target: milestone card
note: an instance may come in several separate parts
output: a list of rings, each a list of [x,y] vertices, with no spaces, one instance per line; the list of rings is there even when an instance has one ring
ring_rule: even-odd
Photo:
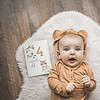
[[[25,60],[27,68],[28,76],[30,77],[39,75],[48,74],[49,72],[49,70],[51,66],[50,56],[49,51],[47,40],[41,40],[37,41],[32,41],[31,43],[24,47]]]

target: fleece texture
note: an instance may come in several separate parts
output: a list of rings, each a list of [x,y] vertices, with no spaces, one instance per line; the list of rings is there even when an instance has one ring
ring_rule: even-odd
[[[51,61],[52,64],[56,63],[57,60],[56,59],[53,48],[53,37],[52,37],[54,30],[62,30],[69,29],[73,29],[76,31],[85,29],[88,34],[87,41],[87,50],[88,48],[87,56],[86,58],[94,73],[94,76],[97,82],[97,87],[90,96],[88,100],[100,100],[100,80],[99,76],[100,76],[100,40],[100,26],[90,18],[87,16],[79,12],[73,11],[63,11],[65,12],[61,12],[53,16],[47,21],[34,33],[33,33],[32,37],[31,37],[24,42],[24,43],[19,46],[16,52],[16,61],[23,77],[23,85],[21,86],[21,90],[17,99],[18,100],[50,100],[50,90],[48,84],[47,77],[48,77],[47,75],[34,77],[29,78],[28,76],[26,67],[25,62],[23,50],[23,47],[31,43],[32,40],[41,40],[45,39],[48,40],[49,45],[49,49],[50,53]]]

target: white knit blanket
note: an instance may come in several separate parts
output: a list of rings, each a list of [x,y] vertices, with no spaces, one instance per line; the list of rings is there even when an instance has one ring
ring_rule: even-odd
[[[100,26],[90,18],[87,16],[75,11],[63,11],[65,12],[61,12],[56,15],[53,16],[47,21],[34,33],[33,33],[32,37],[31,37],[25,41],[22,45],[19,46],[16,52],[16,60],[19,68],[23,77],[23,84],[21,88],[21,90],[17,99],[18,100],[50,100],[50,90],[48,86],[47,77],[47,75],[34,77],[30,78],[28,77],[26,68],[24,56],[23,51],[23,49],[22,49],[25,45],[26,44],[30,43],[33,40],[39,40],[44,39],[48,40],[49,44],[50,54],[52,64],[54,64],[56,60],[53,50],[53,45],[52,47],[53,40],[52,35],[53,31],[59,29],[57,30],[62,30],[72,28],[76,30],[77,31],[83,29],[87,31],[88,33],[88,40],[87,38],[88,44],[88,52],[87,59],[94,73],[95,78],[97,82],[97,87],[94,92],[90,94],[89,100],[100,100]]]

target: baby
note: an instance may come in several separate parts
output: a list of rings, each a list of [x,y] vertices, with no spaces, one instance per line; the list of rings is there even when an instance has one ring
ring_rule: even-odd
[[[48,83],[51,89],[51,100],[84,100],[86,99],[88,94],[95,89],[96,85],[96,81],[94,79],[93,73],[91,70],[91,69],[88,64],[85,60],[87,50],[86,49],[86,43],[87,33],[83,30],[79,30],[81,31],[77,32],[72,29],[67,29],[69,30],[61,31],[57,30],[53,33],[53,37],[55,41],[54,40],[54,45],[53,43],[55,53],[58,60],[58,62],[57,63],[53,65],[52,69],[50,71],[48,78]]]

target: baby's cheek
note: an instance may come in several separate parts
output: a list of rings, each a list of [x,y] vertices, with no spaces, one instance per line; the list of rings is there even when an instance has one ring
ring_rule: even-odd
[[[65,51],[63,51],[61,55],[64,57],[65,55],[65,57],[69,55],[69,53]]]
[[[81,51],[77,53],[77,57],[80,59],[84,58],[83,57],[83,52]]]
[[[67,55],[65,52],[61,52],[60,55],[61,60],[62,59],[66,59]]]

